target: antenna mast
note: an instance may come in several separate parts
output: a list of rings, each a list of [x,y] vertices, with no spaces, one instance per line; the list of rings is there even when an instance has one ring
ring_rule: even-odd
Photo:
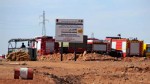
[[[43,19],[43,21],[39,23],[42,23],[42,36],[46,36],[46,32],[45,23],[47,21],[49,21],[45,19],[45,11],[43,11],[43,15],[41,15]]]

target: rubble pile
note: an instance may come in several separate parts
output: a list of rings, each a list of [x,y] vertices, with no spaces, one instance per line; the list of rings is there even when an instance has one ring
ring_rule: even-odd
[[[37,56],[37,60],[40,61],[60,61],[61,57],[61,54],[59,53],[55,53],[53,54],[47,55]],[[74,54],[70,53],[68,54],[63,54],[63,60],[74,60]]]
[[[10,53],[6,56],[8,60],[13,61],[29,61],[30,60],[30,56],[27,52],[23,51],[20,50],[20,51]]]
[[[113,57],[106,55],[99,54],[95,53],[85,53],[81,54],[76,54],[76,58],[78,58],[75,60],[79,61],[103,61],[110,60],[108,61],[113,60],[114,60],[114,57]],[[60,61],[61,58],[61,54],[57,53],[57,54],[46,55],[40,56],[37,57],[38,61]],[[66,61],[72,61],[70,60],[74,61],[75,59],[74,54],[75,53],[70,53],[66,54],[63,54],[63,60]]]

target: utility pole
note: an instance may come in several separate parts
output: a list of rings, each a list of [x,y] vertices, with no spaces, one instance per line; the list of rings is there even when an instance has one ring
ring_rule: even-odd
[[[42,23],[42,36],[46,36],[46,31],[45,22],[49,20],[45,19],[45,11],[43,11],[43,15],[41,15],[40,18],[42,16],[43,20],[43,21],[39,23]]]

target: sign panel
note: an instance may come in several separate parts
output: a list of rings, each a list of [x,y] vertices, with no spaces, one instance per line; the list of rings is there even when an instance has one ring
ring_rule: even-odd
[[[56,28],[55,37],[56,35],[55,39],[56,37],[55,41],[58,42],[66,42],[79,43],[83,43],[83,20],[81,19],[56,19]]]

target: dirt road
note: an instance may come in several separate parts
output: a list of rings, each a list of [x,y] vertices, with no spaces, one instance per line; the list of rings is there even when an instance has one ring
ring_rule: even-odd
[[[150,84],[150,60],[140,61],[113,61],[107,60],[105,61],[65,61],[61,62],[59,61],[55,62],[43,61],[23,61],[19,62],[15,61],[8,61],[10,62],[2,61],[0,64],[0,84],[45,84]],[[14,69],[21,67],[29,67],[34,69],[34,75],[33,80],[14,79]],[[11,64],[13,63],[20,63],[18,64]],[[24,64],[26,65],[21,65]]]

